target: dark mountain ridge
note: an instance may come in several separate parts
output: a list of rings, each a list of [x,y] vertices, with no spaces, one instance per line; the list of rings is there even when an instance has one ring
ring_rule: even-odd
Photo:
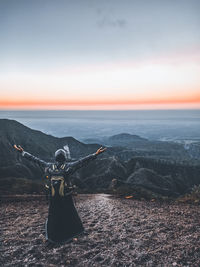
[[[37,179],[41,178],[43,172],[39,167],[32,163],[21,157],[21,155],[14,150],[13,145],[16,144],[20,144],[24,149],[32,154],[41,158],[48,162],[54,161],[54,154],[57,149],[62,148],[67,144],[70,148],[72,158],[81,157],[94,152],[98,147],[98,145],[86,145],[80,142],[72,137],[58,138],[50,135],[45,134],[39,131],[33,130],[16,121],[12,120],[2,119],[0,122],[0,145],[1,149],[0,156],[0,177],[14,177],[18,176],[22,177],[24,176],[33,179]]]

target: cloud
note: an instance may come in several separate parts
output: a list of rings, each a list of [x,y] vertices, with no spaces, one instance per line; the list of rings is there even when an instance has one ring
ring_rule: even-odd
[[[116,27],[123,28],[127,25],[127,21],[124,19],[112,19],[105,16],[104,17],[97,21],[97,26],[101,28],[106,27],[114,27],[114,28]]]
[[[107,7],[109,6],[102,8],[96,8],[97,20],[97,26],[101,28],[105,27],[122,28],[126,26],[127,24],[127,20],[123,18],[121,18],[116,14],[115,13],[115,9],[114,11],[113,7]]]

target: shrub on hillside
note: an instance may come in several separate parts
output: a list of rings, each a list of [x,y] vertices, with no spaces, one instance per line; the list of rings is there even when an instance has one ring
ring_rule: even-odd
[[[197,203],[197,204],[199,203],[200,205],[200,185],[195,185],[192,189],[190,193],[186,194],[178,199],[179,202],[190,203]]]

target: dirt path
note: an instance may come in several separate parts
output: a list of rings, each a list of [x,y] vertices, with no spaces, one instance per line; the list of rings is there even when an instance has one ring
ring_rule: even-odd
[[[1,240],[0,255],[1,266],[200,266],[200,206],[196,206],[187,204],[170,204],[155,202],[138,201],[130,199],[118,199],[102,194],[95,195],[83,195],[76,197],[76,205],[85,227],[86,233],[70,243],[49,247],[44,241],[44,225],[47,214],[48,206],[45,201],[25,201],[13,203],[2,203],[0,213]]]

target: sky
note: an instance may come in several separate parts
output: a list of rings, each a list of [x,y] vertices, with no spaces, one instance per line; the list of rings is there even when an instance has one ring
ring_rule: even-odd
[[[163,109],[200,108],[200,1],[196,0],[77,0],[0,0],[0,109],[115,109]]]

